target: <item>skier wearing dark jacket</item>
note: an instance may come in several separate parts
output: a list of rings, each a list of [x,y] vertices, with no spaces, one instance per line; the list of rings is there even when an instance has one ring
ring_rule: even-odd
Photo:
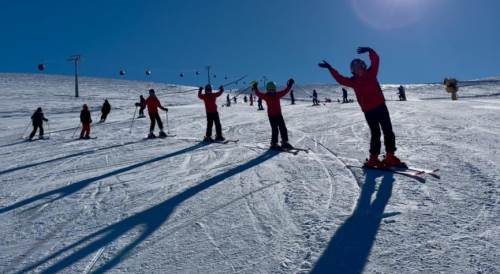
[[[149,92],[149,96],[146,100],[145,102],[148,109],[148,113],[150,118],[151,123],[150,128],[150,132],[148,136],[148,138],[153,138],[157,137],[154,134],[155,122],[157,122],[160,129],[159,136],[162,137],[166,137],[166,135],[164,131],[163,130],[163,125],[160,117],[158,113],[158,108],[159,108],[167,112],[168,112],[168,108],[163,107],[160,102],[158,98],[156,97],[154,89],[150,89]]]
[[[33,126],[33,129],[29,136],[29,140],[33,140],[32,139],[36,133],[37,129],[39,129],[39,138],[42,139],[43,139],[44,132],[43,125],[43,121],[47,121],[49,120],[45,118],[41,107],[39,107],[34,113],[31,117],[32,122]]]
[[[102,106],[101,110],[101,114],[100,123],[105,122],[106,119],[111,110],[111,106],[106,98],[105,101]]]
[[[277,92],[276,84],[273,82],[268,82],[266,85],[266,93],[261,93],[258,88],[257,82],[253,82],[252,89],[255,93],[258,98],[262,100],[266,101],[267,107],[268,116],[272,131],[271,146],[272,149],[278,149],[278,133],[281,134],[282,143],[281,147],[285,149],[289,149],[293,148],[288,141],[288,137],[286,125],[282,115],[280,102],[280,98],[286,95],[291,89],[294,83],[294,79],[288,79],[287,86],[284,90]]]
[[[216,101],[219,96],[221,96],[224,90],[223,86],[220,86],[219,91],[215,93],[212,93],[212,86],[208,84],[205,87],[205,94],[202,94],[203,89],[204,88],[200,87],[198,93],[198,98],[203,100],[205,106],[207,123],[206,133],[204,139],[205,142],[210,142],[214,141],[212,138],[212,129],[214,122],[215,124],[216,132],[216,136],[215,141],[224,141],[225,139],[222,134],[220,119],[217,109]]]
[[[137,103],[134,104],[136,105],[134,106],[139,107],[139,116],[136,118],[143,118],[145,117],[144,112],[145,107],[146,109],[146,101],[142,95],[140,95],[140,101]]]
[[[371,63],[371,67],[367,68],[366,63],[360,59],[354,59],[351,63],[351,71],[353,75],[351,78],[344,77],[328,63],[324,61],[319,64],[320,67],[327,68],[335,80],[342,85],[353,88],[359,104],[364,114],[371,132],[370,153],[370,157],[366,164],[371,167],[396,166],[403,164],[394,154],[396,150],[395,136],[393,132],[391,120],[380,85],[377,78],[379,67],[379,56],[373,49],[366,47],[361,47],[356,51],[360,54],[368,52]],[[381,135],[381,128],[384,135],[384,140],[386,151],[386,155],[384,161],[380,161],[378,157],[380,153],[381,143],[380,139]]]
[[[82,110],[80,114],[80,121],[82,125],[82,129],[80,135],[80,139],[90,139],[90,126],[92,122],[90,110],[89,112],[87,104],[84,104],[82,108]]]

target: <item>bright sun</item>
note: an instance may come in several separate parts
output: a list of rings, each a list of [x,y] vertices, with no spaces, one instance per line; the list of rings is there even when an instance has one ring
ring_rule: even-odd
[[[381,30],[386,30],[400,28],[404,27],[417,22],[421,19],[425,10],[431,5],[431,0],[351,0],[352,7],[359,18],[369,26]]]

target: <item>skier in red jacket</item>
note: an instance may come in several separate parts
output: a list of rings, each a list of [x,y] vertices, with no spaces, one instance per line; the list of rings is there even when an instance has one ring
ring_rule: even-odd
[[[157,122],[160,129],[159,136],[163,138],[167,136],[163,130],[163,125],[160,117],[158,113],[158,108],[159,108],[167,112],[168,112],[168,108],[163,107],[160,102],[158,98],[156,97],[154,89],[150,89],[149,92],[149,96],[146,100],[145,103],[147,107],[149,116],[151,121],[150,128],[150,132],[148,136],[148,138],[153,138],[157,137],[154,134],[155,122]]]
[[[327,68],[335,80],[341,85],[353,88],[359,104],[364,114],[371,132],[370,153],[370,157],[365,164],[370,167],[398,166],[402,164],[400,160],[394,154],[396,150],[395,138],[390,117],[380,85],[377,78],[379,67],[379,56],[373,49],[366,47],[360,47],[357,51],[359,55],[368,52],[371,63],[369,69],[363,60],[359,59],[354,59],[351,63],[351,71],[353,75],[351,78],[344,77],[328,63],[324,60],[318,65],[322,68]],[[380,161],[378,157],[380,153],[381,145],[381,128],[384,135],[384,142],[386,150],[386,154],[384,160]]]
[[[224,91],[223,86],[220,86],[219,91],[220,92],[212,93],[212,87],[209,83],[205,87],[205,94],[202,94],[203,89],[204,88],[200,87],[198,93],[198,98],[204,101],[205,106],[207,123],[206,134],[204,138],[204,142],[213,142],[212,135],[212,129],[214,122],[215,124],[216,132],[216,136],[215,141],[224,141],[225,139],[222,134],[221,125],[216,103],[217,97],[221,96]]]
[[[277,144],[278,140],[278,133],[282,134],[281,135],[282,143],[281,148],[285,149],[293,149],[293,146],[289,145],[288,138],[287,129],[282,115],[280,102],[280,98],[286,95],[291,89],[294,83],[294,79],[288,79],[287,86],[284,90],[277,92],[276,84],[273,82],[268,82],[266,85],[266,93],[262,93],[259,91],[257,82],[254,81],[252,84],[252,89],[255,93],[258,98],[266,101],[267,107],[268,116],[272,131],[271,149],[278,149],[280,148]]]

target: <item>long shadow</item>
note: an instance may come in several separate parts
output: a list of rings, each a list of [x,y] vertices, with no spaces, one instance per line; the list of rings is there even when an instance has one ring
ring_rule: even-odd
[[[394,178],[392,173],[382,172],[374,170],[367,170],[364,184],[354,212],[337,230],[331,240],[327,248],[319,259],[311,273],[344,273],[348,274],[357,273],[362,273],[374,243],[382,219],[385,217],[384,210],[391,196],[393,186]],[[383,176],[377,192],[375,200],[371,203],[371,197],[375,193],[376,177]]]
[[[149,164],[186,153],[197,149],[202,147],[207,144],[201,143],[196,144],[196,145],[171,153],[161,156],[139,163],[135,164],[125,167],[91,178],[83,180],[77,182],[54,190],[39,194],[30,198],[20,201],[12,205],[0,209],[0,214],[16,209],[46,198],[48,197],[55,196],[55,197],[48,201],[48,203],[56,201],[81,190],[86,187],[90,184],[103,179],[123,173]]]
[[[59,272],[112,243],[136,228],[142,228],[140,235],[136,237],[134,241],[124,247],[111,259],[92,273],[103,273],[111,269],[125,259],[129,252],[145,240],[153,233],[164,223],[168,220],[174,209],[185,201],[199,193],[233,176],[258,165],[276,156],[279,152],[270,150],[247,162],[189,188],[177,195],[159,204],[120,221],[89,235],[74,243],[61,249],[26,268],[23,269],[16,273],[24,273],[29,272],[42,265],[57,258],[66,252],[71,251],[69,255],[54,263],[41,273],[55,273]],[[77,248],[78,250],[69,251]]]
[[[459,100],[462,99],[481,98],[497,97],[500,96],[500,93],[493,93],[493,94],[475,95],[459,95]],[[448,97],[440,97],[424,98],[419,99],[421,100],[450,100],[450,99],[449,95]]]
[[[121,147],[142,142],[142,139],[141,141],[137,141],[129,142],[123,144],[119,144],[101,148],[89,150],[72,154],[48,160],[29,164],[17,167],[11,168],[6,170],[0,171],[0,175],[1,175],[33,167],[41,165],[59,161],[72,158],[89,154],[92,154],[99,151],[107,150],[119,147]]]

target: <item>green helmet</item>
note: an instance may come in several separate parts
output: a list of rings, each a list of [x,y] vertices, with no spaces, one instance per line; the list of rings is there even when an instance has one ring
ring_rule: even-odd
[[[266,85],[266,91],[276,91],[277,88],[275,83],[271,81],[269,82],[267,82]]]

